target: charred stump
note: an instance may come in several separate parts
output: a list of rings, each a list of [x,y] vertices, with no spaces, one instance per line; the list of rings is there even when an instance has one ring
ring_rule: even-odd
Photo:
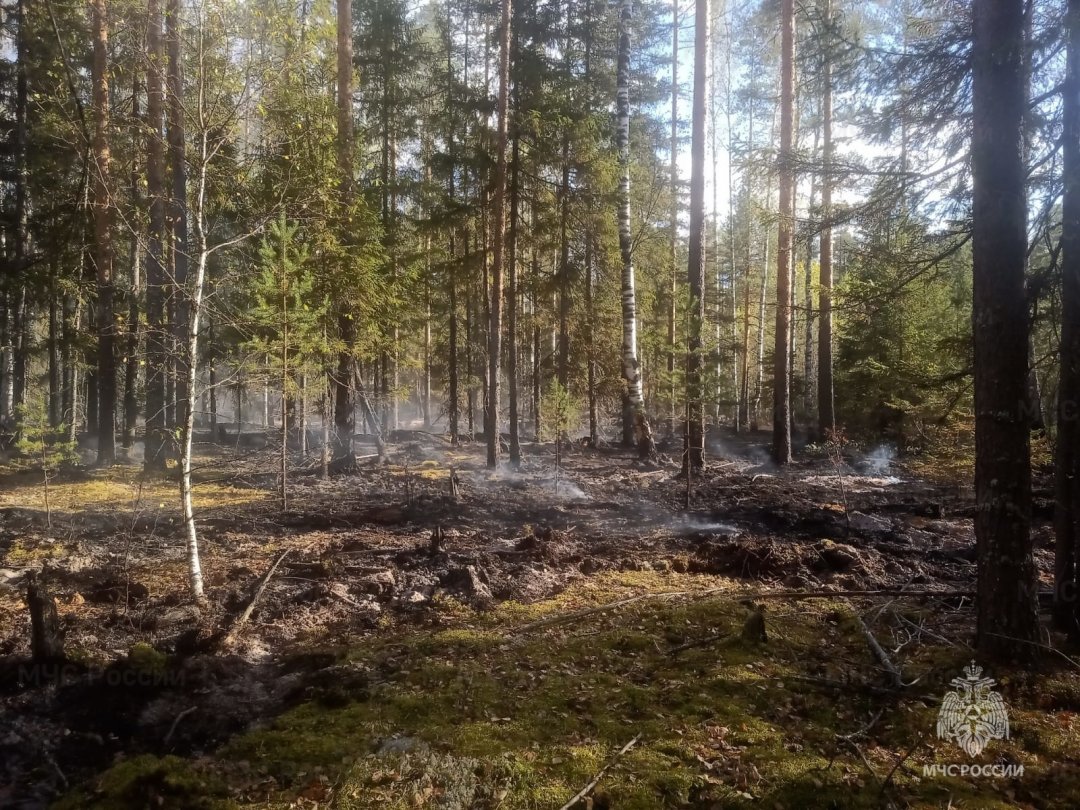
[[[54,662],[64,659],[64,634],[61,627],[55,603],[45,583],[34,574],[28,574],[27,600],[31,621],[31,640],[32,660],[36,663]]]

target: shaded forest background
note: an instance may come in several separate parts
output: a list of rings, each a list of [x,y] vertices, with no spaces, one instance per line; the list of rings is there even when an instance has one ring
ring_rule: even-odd
[[[92,95],[93,21],[81,3],[17,3],[6,13],[5,108],[8,131],[1,410],[10,431],[21,407],[74,434],[92,434],[109,418],[128,448],[152,405],[168,431],[183,423],[183,324],[199,257],[194,226],[203,221],[208,251],[194,404],[200,428],[235,422],[279,425],[282,379],[294,425],[317,421],[338,352],[354,357],[366,430],[433,424],[460,434],[483,433],[491,281],[498,9],[486,4],[357,3],[353,14],[353,200],[341,213],[334,6],[313,2],[169,4],[164,42],[148,52],[146,3],[109,3],[105,61],[108,113],[100,134]],[[917,449],[946,445],[971,432],[970,239],[970,22],[949,3],[800,7],[797,22],[792,417],[797,428],[818,435],[821,235],[832,242],[836,418],[848,429]],[[508,250],[516,275],[511,311],[521,431],[544,435],[544,401],[556,381],[575,402],[574,430],[617,440],[622,390],[615,125],[617,9],[583,0],[564,4],[521,3],[514,11],[509,107]],[[708,81],[703,360],[709,418],[741,429],[770,423],[773,391],[779,70],[778,7],[714,3]],[[688,152],[694,39],[692,9],[660,4],[641,3],[631,17],[631,221],[644,397],[649,413],[667,429],[682,419],[690,294],[686,283],[689,201]],[[1033,393],[1038,417],[1052,423],[1057,369],[1060,96],[1052,92],[1063,68],[1060,6],[1037,3],[1031,22],[1033,72],[1028,126]],[[103,306],[109,310],[118,394],[113,414],[101,414],[97,352]],[[104,185],[111,247],[102,281],[94,246],[94,186]],[[830,145],[823,147],[823,92],[830,85]],[[147,91],[147,73],[163,81],[160,97]],[[94,152],[98,133],[109,152],[106,166]],[[342,312],[350,315],[356,335],[341,329]],[[673,44],[681,70],[671,85]]]

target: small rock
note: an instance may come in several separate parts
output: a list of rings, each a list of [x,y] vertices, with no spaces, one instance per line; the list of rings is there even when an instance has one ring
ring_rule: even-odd
[[[579,565],[579,570],[586,575],[590,575],[599,571],[604,570],[605,566],[600,559],[592,557],[586,557]]]
[[[390,505],[369,510],[365,516],[372,523],[387,525],[388,524],[398,524],[404,521],[404,511],[400,505]]]
[[[196,605],[185,605],[168,609],[152,621],[153,629],[160,631],[173,629],[183,625],[196,624],[202,619],[202,613]]]
[[[487,578],[483,571],[472,565],[468,565],[463,567],[451,569],[444,579],[444,584],[449,587],[464,590],[471,598],[488,601],[492,599],[492,594],[487,582]]]
[[[23,577],[25,572],[20,570],[8,569],[0,569],[0,586],[4,586],[15,589],[21,589]]]
[[[85,600],[94,603],[110,603],[114,604],[141,600],[147,598],[149,594],[148,587],[136,581],[126,582],[115,580],[106,580],[96,585],[85,594]]]
[[[227,580],[232,581],[251,578],[256,575],[252,569],[245,565],[238,565],[229,569],[226,575]]]
[[[873,534],[886,533],[891,532],[892,528],[891,522],[883,518],[878,517],[859,512],[851,512],[848,517],[848,521],[851,528],[862,533]]]
[[[430,594],[425,592],[425,590],[420,588],[411,588],[400,596],[397,601],[402,606],[412,606],[414,607],[422,605],[430,600]]]
[[[427,753],[430,749],[429,745],[419,738],[408,736],[401,736],[388,738],[383,740],[375,753],[380,756],[399,755],[413,753]]]
[[[814,583],[807,577],[800,573],[791,573],[782,580],[782,584],[787,588],[795,590],[799,590],[811,587]]]
[[[383,596],[391,594],[396,590],[397,582],[394,572],[390,568],[386,570],[367,575],[361,578],[359,585],[359,589],[365,593],[377,596]]]
[[[824,567],[834,571],[846,571],[855,565],[859,559],[857,554],[829,539],[825,539],[816,544],[815,548]]]

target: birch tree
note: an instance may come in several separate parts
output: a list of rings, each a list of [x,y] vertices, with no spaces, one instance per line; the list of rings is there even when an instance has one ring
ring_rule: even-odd
[[[633,437],[641,457],[649,457],[655,453],[655,447],[643,399],[641,371],[638,350],[638,322],[633,259],[633,239],[631,229],[630,184],[630,87],[631,24],[633,17],[633,0],[620,0],[617,50],[616,123],[615,137],[618,159],[617,223],[621,270],[622,334],[622,373],[626,385],[624,419],[628,416],[633,428]]]

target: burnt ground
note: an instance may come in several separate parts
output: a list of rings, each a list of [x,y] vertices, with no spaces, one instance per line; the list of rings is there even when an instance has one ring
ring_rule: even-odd
[[[677,459],[643,463],[622,450],[567,447],[557,474],[553,445],[525,445],[522,470],[486,470],[480,444],[451,448],[440,435],[401,432],[383,464],[365,457],[357,474],[320,481],[314,468],[294,472],[287,511],[279,509],[273,452],[201,447],[198,515],[208,599],[196,606],[185,597],[183,544],[172,481],[143,482],[137,467],[65,473],[51,484],[51,526],[47,525],[39,473],[8,471],[0,485],[0,806],[40,807],[114,761],[118,754],[210,752],[239,732],[300,702],[364,690],[379,674],[342,664],[336,650],[371,637],[447,623],[447,613],[487,610],[499,602],[533,603],[604,572],[633,571],[731,577],[758,589],[970,591],[974,588],[973,502],[969,488],[921,480],[904,461],[849,451],[839,465],[824,452],[806,454],[782,471],[767,463],[767,435],[712,435],[709,467],[693,481],[689,504]],[[69,661],[58,667],[30,667],[24,576],[42,568],[63,620]],[[243,609],[274,559],[289,550],[235,641],[225,645],[214,635]],[[1052,554],[1048,503],[1036,501],[1036,531],[1040,567],[1048,578]]]

